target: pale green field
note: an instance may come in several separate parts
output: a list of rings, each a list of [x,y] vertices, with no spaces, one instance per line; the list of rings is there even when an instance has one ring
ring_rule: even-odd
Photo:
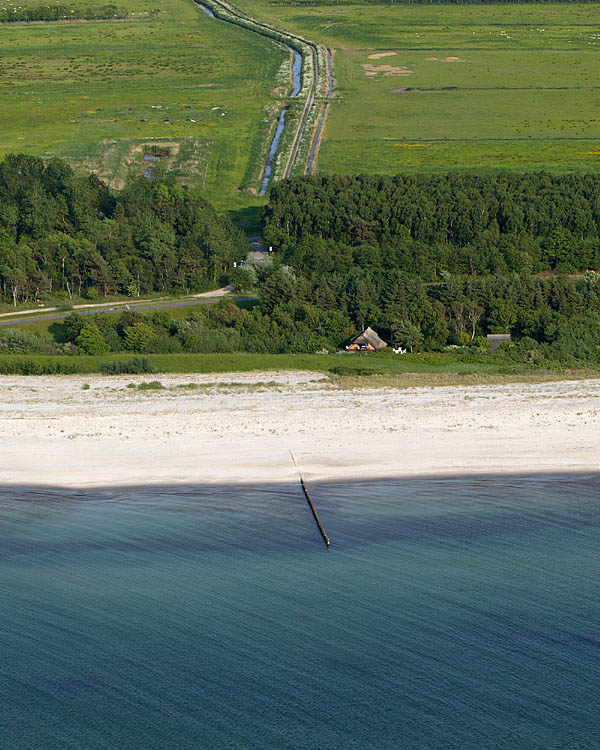
[[[600,59],[600,30],[597,25],[600,9],[598,4],[459,5],[430,6],[324,5],[303,7],[275,5],[265,0],[241,0],[244,9],[333,47],[337,100],[331,106],[316,171],[328,173],[443,171],[450,169],[585,170],[600,171],[600,86],[596,73]],[[396,53],[375,59],[369,56],[383,53]]]
[[[0,27],[0,155],[20,151],[32,154],[67,156],[75,166],[94,170],[120,188],[126,176],[143,172],[142,147],[153,140],[173,144],[170,167],[185,181],[202,186],[216,203],[227,208],[255,203],[253,198],[239,189],[251,180],[252,156],[266,133],[265,106],[275,102],[272,90],[285,53],[281,47],[248,32],[210,18],[189,0],[165,0],[157,20],[106,22],[7,24]],[[127,5],[142,15],[157,4],[148,0],[128,0]]]
[[[340,49],[430,49],[436,47],[480,48],[505,50],[526,48],[537,49],[565,48],[574,49],[583,46],[600,47],[600,30],[597,23],[600,3],[499,4],[493,5],[448,4],[444,5],[404,5],[400,4],[384,5],[361,3],[347,5],[307,4],[303,7],[274,3],[269,0],[238,0],[237,5],[251,14],[307,36],[324,44]]]

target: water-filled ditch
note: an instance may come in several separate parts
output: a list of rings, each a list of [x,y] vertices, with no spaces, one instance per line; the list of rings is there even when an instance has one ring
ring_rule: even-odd
[[[154,176],[154,170],[158,165],[159,161],[169,155],[169,149],[162,149],[158,147],[147,147],[143,155],[144,169],[143,176],[151,180]]]
[[[322,107],[317,126],[307,161],[306,173],[311,175],[314,160],[320,141],[324,124],[327,111],[327,103]],[[331,50],[328,50],[328,95],[328,99],[331,99],[333,95],[333,76],[332,55]]]
[[[215,15],[213,11],[208,7],[200,3],[198,3],[199,7],[208,15],[212,18],[215,18]]]
[[[288,107],[284,107],[280,114],[273,140],[270,146],[263,176],[261,187],[259,194],[264,195],[267,191],[272,174],[272,168],[273,164],[285,126],[285,115]],[[302,85],[302,54],[298,51],[290,46],[284,45],[293,55],[292,72],[292,90],[290,94],[290,98],[296,98],[300,92]],[[211,8],[195,0],[201,9],[212,18],[217,18]]]
[[[272,165],[275,158],[284,129],[285,125],[285,115],[288,107],[284,107],[280,114],[274,137],[269,150],[267,161],[263,175],[262,185],[259,194],[264,195],[268,188],[272,173]],[[289,47],[294,57],[292,67],[292,90],[289,98],[296,98],[301,90],[302,55],[295,49]]]

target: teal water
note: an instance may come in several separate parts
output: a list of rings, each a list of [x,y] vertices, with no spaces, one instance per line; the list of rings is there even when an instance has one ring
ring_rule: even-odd
[[[298,486],[138,488],[70,492],[48,489],[0,488],[0,749],[55,750],[208,750],[226,748],[404,748],[430,750],[600,748],[600,476],[410,480],[312,486],[311,492],[333,546],[326,551]]]

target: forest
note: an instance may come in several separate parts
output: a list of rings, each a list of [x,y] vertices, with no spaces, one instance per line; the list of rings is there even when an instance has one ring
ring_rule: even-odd
[[[10,156],[0,166],[0,282],[4,301],[34,300],[39,294],[84,295],[91,299],[110,294],[193,291],[227,281],[257,299],[240,307],[231,298],[176,320],[166,310],[147,315],[132,309],[119,315],[71,315],[45,338],[15,327],[0,330],[0,353],[91,354],[126,352],[162,354],[184,352],[310,353],[340,351],[353,335],[370,325],[390,344],[414,351],[452,351],[519,359],[535,366],[550,362],[572,365],[583,362],[600,364],[600,275],[598,271],[599,179],[585,176],[509,175],[375,178],[371,177],[299,178],[282,182],[273,189],[265,214],[264,238],[276,249],[263,260],[247,260],[247,239],[228,219],[219,217],[202,196],[169,180],[136,179],[116,196],[95,176],[78,177],[62,162]],[[487,333],[511,333],[513,342],[491,355]]]
[[[32,302],[43,296],[44,301],[84,296],[91,300],[109,295],[121,294],[133,297],[153,292],[191,292],[213,287],[235,262],[245,257],[247,245],[244,235],[226,218],[219,216],[201,194],[177,184],[172,180],[133,179],[116,197],[96,176],[79,177],[63,160],[47,160],[19,155],[6,157],[0,164],[0,298],[6,303]]]
[[[100,313],[89,317],[73,312],[61,324],[53,323],[54,338],[37,335],[21,328],[0,328],[0,354],[104,354],[122,352],[157,354],[239,352],[262,354],[335,352],[341,349],[350,337],[367,325],[374,326],[387,342],[406,347],[413,351],[448,351],[523,362],[532,366],[600,364],[600,274],[589,272],[581,280],[564,277],[549,278],[493,277],[486,279],[451,279],[442,284],[429,284],[394,273],[347,272],[325,278],[316,285],[277,261],[242,268],[237,281],[255,274],[260,301],[245,308],[228,298],[211,307],[198,308],[183,319],[174,319],[167,309],[145,314],[131,309],[118,316]],[[515,341],[491,354],[485,334],[489,332],[512,332]]]
[[[448,274],[476,277],[512,273],[530,275],[545,271],[572,273],[600,267],[600,180],[594,175],[504,174],[475,175],[455,173],[444,175],[325,177],[298,177],[273,187],[266,210],[264,237],[269,244],[282,249],[284,261],[318,275],[349,267],[389,270],[395,269],[427,281],[441,281]]]

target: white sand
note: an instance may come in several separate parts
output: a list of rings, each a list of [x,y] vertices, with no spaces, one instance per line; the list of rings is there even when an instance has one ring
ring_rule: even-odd
[[[600,380],[540,384],[396,389],[370,388],[340,390],[318,375],[307,373],[156,376],[169,390],[141,392],[125,386],[152,377],[0,377],[0,482],[82,487],[120,484],[270,482],[290,481],[297,478],[288,450],[292,450],[307,481],[413,475],[515,472],[596,471],[600,464]],[[196,390],[170,389],[191,382],[201,385]]]

